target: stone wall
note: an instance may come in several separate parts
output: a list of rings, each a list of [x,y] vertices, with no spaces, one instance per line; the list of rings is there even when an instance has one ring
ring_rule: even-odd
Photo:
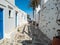
[[[47,2],[43,4],[41,10],[40,9],[40,14],[39,27],[44,34],[48,36],[49,39],[50,37],[51,41],[55,35],[56,37],[57,33],[57,30],[60,29],[60,24],[59,26],[56,22],[57,18],[57,16],[60,18],[58,15],[58,11],[56,7],[58,7],[60,6],[59,3],[60,5],[60,0],[58,0],[58,3],[57,0],[48,0]],[[57,5],[58,5],[59,6],[57,6]],[[60,15],[60,14],[59,13],[59,15]]]

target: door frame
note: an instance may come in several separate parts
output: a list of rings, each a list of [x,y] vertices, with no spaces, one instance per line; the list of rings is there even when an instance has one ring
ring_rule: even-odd
[[[16,10],[15,19],[15,27],[17,27],[17,12]]]

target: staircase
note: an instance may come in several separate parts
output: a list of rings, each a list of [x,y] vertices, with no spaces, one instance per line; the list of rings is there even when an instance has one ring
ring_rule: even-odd
[[[40,29],[33,27],[35,26],[30,26],[32,30],[31,29],[32,33],[32,45],[48,45],[52,42],[51,41],[43,32],[42,33]]]

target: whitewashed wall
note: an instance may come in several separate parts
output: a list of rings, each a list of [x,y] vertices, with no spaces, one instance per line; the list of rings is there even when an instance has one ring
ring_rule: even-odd
[[[3,10],[3,25],[4,37],[9,37],[8,34],[9,36],[10,32],[12,32],[15,27],[15,17],[14,6],[11,5],[11,4],[4,0],[0,0],[0,8],[4,9]],[[11,15],[13,17],[9,18],[9,10],[8,5],[12,7],[13,9],[14,10],[10,9],[12,10]]]
[[[18,11],[17,18],[18,16],[17,21],[18,24],[17,25],[21,27],[22,26],[27,23],[27,13],[25,13],[25,12],[21,10],[16,7],[16,11]]]
[[[38,7],[35,8],[35,15],[34,16],[36,23],[39,23],[39,12],[41,9],[39,4]]]
[[[5,37],[9,37],[10,39],[10,35],[12,31],[13,32],[15,28],[15,13],[14,6],[7,2],[6,1],[6,6],[7,4],[5,11]],[[11,10],[10,19],[9,16],[9,10]],[[13,9],[11,9],[8,7],[9,6]]]
[[[41,8],[40,9],[40,5],[37,5],[39,6],[35,8],[34,15],[34,21],[36,21],[36,23],[39,23],[39,12]]]
[[[16,9],[16,6],[14,5],[14,2],[13,2],[14,0],[8,0],[9,2],[7,2],[6,0],[0,0],[0,8],[3,8],[3,31],[4,31],[4,38],[10,38],[10,34],[16,30],[16,24],[15,24],[15,15],[16,15],[16,11],[18,11],[17,17],[19,18],[17,19],[17,24],[18,24],[17,26],[18,26],[24,23],[23,22],[25,22],[25,20],[22,18],[25,17],[26,19],[28,18],[26,18],[27,17],[27,14],[25,14],[25,12],[23,12],[22,10],[19,10],[18,8]],[[9,10],[11,10],[11,14],[10,14],[11,15],[9,19]],[[23,13],[23,17],[21,17],[22,16],[22,13]],[[11,1],[13,1],[11,2]],[[27,20],[26,20],[27,21]]]

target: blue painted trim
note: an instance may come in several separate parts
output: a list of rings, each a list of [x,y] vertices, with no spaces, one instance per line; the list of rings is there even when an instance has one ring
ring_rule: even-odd
[[[4,9],[0,8],[0,39],[3,39],[3,10]]]

